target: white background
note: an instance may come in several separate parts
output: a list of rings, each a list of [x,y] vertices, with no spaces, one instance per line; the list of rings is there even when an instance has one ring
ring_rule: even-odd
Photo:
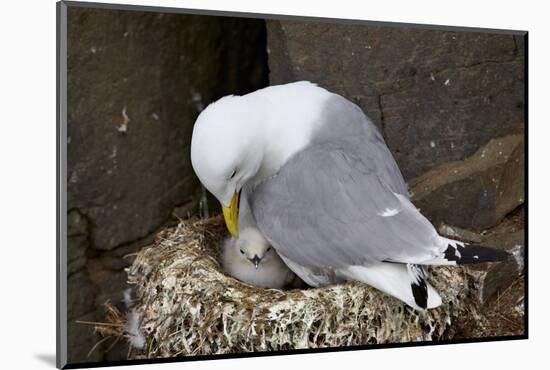
[[[53,368],[55,349],[55,151],[55,0],[20,1],[12,0],[1,3],[1,49],[0,159],[1,163],[0,192],[0,268],[1,284],[0,367],[4,369],[21,368]],[[455,345],[316,354],[141,366],[140,369],[236,369],[268,369],[295,367],[318,369],[342,369],[349,366],[364,369],[392,368],[491,369],[514,369],[544,367],[548,366],[544,351],[550,351],[548,309],[550,247],[545,229],[548,212],[549,125],[546,108],[550,105],[548,66],[550,49],[548,14],[544,1],[405,1],[320,1],[268,1],[252,0],[152,1],[113,1],[118,3],[243,11],[450,25],[529,30],[529,97],[530,124],[529,147],[530,169],[529,185],[530,253],[530,339],[526,341]]]

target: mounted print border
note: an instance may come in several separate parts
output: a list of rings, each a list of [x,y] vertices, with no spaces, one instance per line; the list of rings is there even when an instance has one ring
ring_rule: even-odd
[[[520,31],[171,8],[62,1],[57,6],[57,368],[76,368],[215,359],[528,339],[528,32]],[[359,281],[332,280],[327,286],[313,287],[287,260],[276,238],[265,236],[303,282],[283,289],[264,289],[228,270],[224,249],[231,242],[218,196],[198,174],[190,154],[194,123],[205,108],[226,95],[244,95],[273,85],[283,85],[306,80],[345,98],[367,114],[403,174],[411,201],[443,237],[471,244],[496,247],[507,256],[503,262],[429,268],[426,284],[432,284],[442,298],[441,307],[421,311]],[[466,258],[458,253],[450,259]]]

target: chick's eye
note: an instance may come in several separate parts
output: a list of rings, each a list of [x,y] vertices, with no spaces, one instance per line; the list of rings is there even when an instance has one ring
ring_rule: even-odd
[[[269,251],[273,248],[271,246],[267,248],[267,251]]]
[[[240,253],[242,254],[246,253],[241,249],[240,248]]]
[[[229,179],[233,179],[236,174],[237,170],[236,169],[234,170],[233,171],[230,176]]]

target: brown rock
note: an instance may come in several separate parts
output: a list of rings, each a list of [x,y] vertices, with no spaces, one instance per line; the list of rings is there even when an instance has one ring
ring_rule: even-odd
[[[515,173],[519,171],[509,168],[511,164],[516,165],[515,159],[510,161],[517,149],[522,147],[523,137],[519,135],[511,135],[498,139],[494,139],[466,160],[453,162],[442,165],[409,182],[409,186],[412,200],[425,216],[435,223],[441,222],[464,228],[478,230],[494,226],[509,212],[523,203],[523,196],[517,195],[517,185],[512,186],[516,190],[508,191],[509,186],[507,173]]]
[[[499,192],[497,193],[496,208],[496,214],[507,214],[515,209],[518,205],[524,203],[524,195],[525,166],[524,168],[525,160],[524,156],[525,152],[524,142],[522,141],[514,150],[509,157],[499,180]]]

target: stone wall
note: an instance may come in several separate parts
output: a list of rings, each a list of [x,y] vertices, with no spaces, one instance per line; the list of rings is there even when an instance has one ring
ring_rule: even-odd
[[[182,215],[196,213],[200,189],[190,164],[189,148],[193,123],[199,111],[210,102],[228,93],[245,93],[267,85],[266,46],[265,22],[259,20],[110,10],[94,10],[70,7],[68,13],[68,256],[69,264],[68,301],[69,337],[69,362],[125,358],[124,346],[104,357],[101,346],[87,358],[87,353],[99,339],[89,327],[75,322],[102,320],[101,305],[107,300],[119,304],[126,281],[124,269],[132,260],[127,256],[148,242],[155,231],[169,220],[175,208]]]

